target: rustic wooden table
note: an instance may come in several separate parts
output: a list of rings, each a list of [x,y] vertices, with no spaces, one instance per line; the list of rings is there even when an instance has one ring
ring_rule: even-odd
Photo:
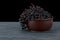
[[[54,22],[51,30],[49,31],[42,32],[38,32],[30,31],[31,32],[27,31],[23,31],[21,30],[21,26],[19,22],[0,22],[0,40],[60,40],[60,22]]]

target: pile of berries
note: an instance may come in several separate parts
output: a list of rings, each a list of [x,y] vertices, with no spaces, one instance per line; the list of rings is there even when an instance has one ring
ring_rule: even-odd
[[[22,26],[22,29],[28,29],[28,24],[27,26],[28,22],[29,21],[37,19],[40,19],[38,20],[43,19],[47,19],[52,17],[50,13],[49,13],[39,6],[36,5],[36,6],[32,4],[32,6],[29,6],[29,9],[25,9],[20,16],[19,20]]]

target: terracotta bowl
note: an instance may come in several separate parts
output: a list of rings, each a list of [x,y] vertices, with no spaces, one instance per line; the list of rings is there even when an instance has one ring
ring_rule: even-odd
[[[46,19],[36,20],[28,21],[28,28],[33,31],[47,31],[51,29],[53,22],[53,18],[50,18]]]

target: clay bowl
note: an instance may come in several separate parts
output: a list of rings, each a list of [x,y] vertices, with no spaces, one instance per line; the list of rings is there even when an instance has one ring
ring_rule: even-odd
[[[28,28],[33,31],[47,31],[51,29],[53,22],[53,18],[47,18],[49,19],[44,19],[36,20],[28,21]]]

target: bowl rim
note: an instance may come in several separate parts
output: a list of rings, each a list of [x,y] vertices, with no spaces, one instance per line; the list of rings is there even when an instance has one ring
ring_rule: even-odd
[[[30,21],[42,20],[47,20],[45,21],[49,20],[53,20],[53,16],[52,18],[43,19],[39,19],[29,20]]]

